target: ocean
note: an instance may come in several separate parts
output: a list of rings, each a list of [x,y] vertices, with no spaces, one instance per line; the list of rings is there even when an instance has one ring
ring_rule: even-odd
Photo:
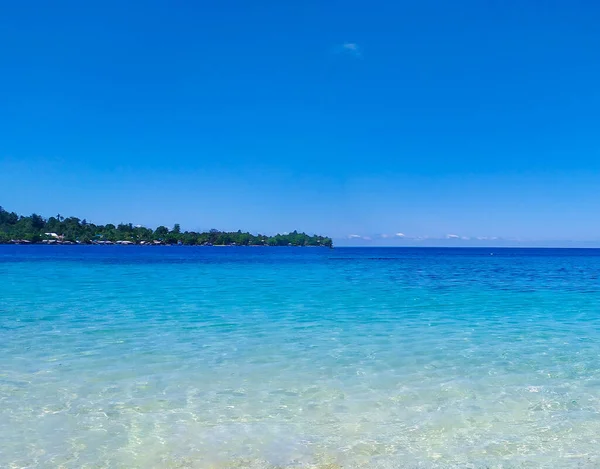
[[[0,246],[0,468],[550,468],[600,468],[600,250],[555,249],[317,248],[37,246]]]

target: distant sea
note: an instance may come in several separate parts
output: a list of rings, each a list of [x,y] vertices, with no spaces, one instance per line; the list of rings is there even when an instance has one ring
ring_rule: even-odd
[[[600,468],[600,250],[541,249],[277,248],[35,246],[0,246],[0,468]]]

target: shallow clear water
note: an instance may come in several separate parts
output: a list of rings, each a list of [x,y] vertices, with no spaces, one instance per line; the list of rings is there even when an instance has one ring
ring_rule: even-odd
[[[600,250],[430,249],[361,249],[0,246],[0,468],[87,468],[326,467],[330,468],[465,467],[600,467]]]

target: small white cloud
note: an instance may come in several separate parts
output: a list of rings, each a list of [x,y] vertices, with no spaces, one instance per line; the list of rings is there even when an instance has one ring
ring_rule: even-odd
[[[459,236],[455,234],[450,234],[446,235],[446,238],[449,239],[460,239],[460,236]]]
[[[362,57],[362,51],[360,47],[357,43],[350,42],[346,42],[334,48],[337,53],[342,53],[354,56],[355,57]]]
[[[372,238],[368,236],[363,236],[356,234],[351,234],[346,237],[349,239],[358,239],[366,241],[372,241]]]
[[[404,234],[400,232],[399,232],[395,234],[396,237],[403,238],[405,237],[405,234]]]
[[[391,235],[387,234],[381,234],[380,237],[386,239],[391,237]]]

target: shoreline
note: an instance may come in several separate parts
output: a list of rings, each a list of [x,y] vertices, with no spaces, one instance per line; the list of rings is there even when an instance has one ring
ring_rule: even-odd
[[[160,243],[108,242],[96,242],[90,243],[72,242],[68,241],[64,242],[32,242],[25,240],[15,240],[11,242],[0,243],[0,246],[4,245],[7,246],[11,245],[28,246],[120,246],[133,247],[131,246],[144,247],[217,247],[221,248],[226,247],[238,247],[261,248],[285,248],[289,247],[304,248],[326,248],[333,249],[333,246],[319,245],[321,246],[305,245],[254,245],[232,244],[180,244]]]

